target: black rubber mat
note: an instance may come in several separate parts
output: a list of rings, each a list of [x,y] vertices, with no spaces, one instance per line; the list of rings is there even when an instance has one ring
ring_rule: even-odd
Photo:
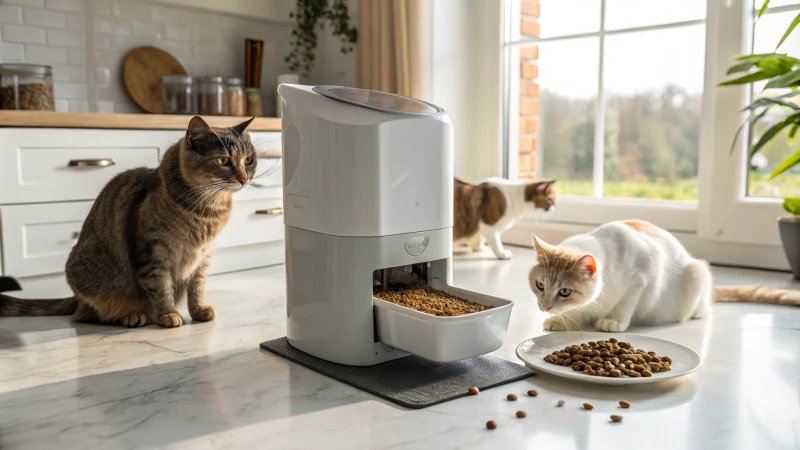
[[[482,390],[520,380],[533,375],[533,371],[527,367],[491,356],[483,356],[445,363],[434,362],[412,355],[373,366],[365,367],[345,366],[322,360],[296,349],[289,344],[286,337],[260,343],[262,348],[329,377],[406,407],[416,409],[423,408],[468,395],[468,387],[475,386]]]

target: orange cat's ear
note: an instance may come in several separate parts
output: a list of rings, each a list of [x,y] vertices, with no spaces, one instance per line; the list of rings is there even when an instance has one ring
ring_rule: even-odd
[[[195,139],[202,138],[215,135],[216,134],[210,126],[199,116],[194,116],[190,121],[188,126],[186,135],[185,139],[187,144],[191,145],[191,141]]]
[[[541,240],[532,234],[532,240],[535,251],[536,249],[538,259],[542,259],[547,253],[550,250],[551,246],[545,242]]]
[[[575,266],[579,271],[585,274],[589,277],[593,277],[596,272],[596,261],[594,257],[590,255],[585,255],[578,260]]]

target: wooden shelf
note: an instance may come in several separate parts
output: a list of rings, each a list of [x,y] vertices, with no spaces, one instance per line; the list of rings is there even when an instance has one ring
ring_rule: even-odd
[[[193,116],[189,115],[128,114],[102,113],[84,113],[0,110],[0,127],[35,127],[58,128],[117,129],[180,130],[185,129]],[[281,122],[280,118],[264,117],[259,117],[248,127],[248,131],[281,131]],[[246,117],[210,116],[203,116],[210,125],[216,127],[226,127],[235,125],[247,119]]]

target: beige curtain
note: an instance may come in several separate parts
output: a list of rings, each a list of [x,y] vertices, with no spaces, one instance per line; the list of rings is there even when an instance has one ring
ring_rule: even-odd
[[[423,52],[420,29],[423,25],[423,0],[360,0],[358,8],[357,81],[357,87],[394,93],[401,95],[418,98],[423,96],[422,64]]]

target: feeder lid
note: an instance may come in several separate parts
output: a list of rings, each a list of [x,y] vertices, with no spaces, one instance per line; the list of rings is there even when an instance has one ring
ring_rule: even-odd
[[[432,116],[444,113],[444,109],[423,101],[390,93],[342,86],[321,85],[313,87],[313,91],[321,95],[337,100],[359,106],[390,113],[423,116]]]

